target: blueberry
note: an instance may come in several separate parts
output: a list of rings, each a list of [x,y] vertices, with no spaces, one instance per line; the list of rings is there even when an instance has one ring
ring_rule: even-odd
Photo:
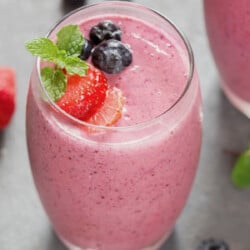
[[[90,38],[94,44],[98,44],[105,40],[112,39],[121,40],[121,35],[122,33],[119,27],[112,22],[112,21],[107,20],[102,22],[101,22],[91,28],[89,35]]]
[[[132,55],[130,51],[127,47],[126,45],[119,41],[112,39],[105,41],[98,45],[94,50],[92,54],[92,63],[98,68],[109,74],[118,73],[132,62]]]
[[[93,47],[93,43],[90,41],[86,39],[85,38],[83,45],[81,53],[79,57],[83,60],[87,60],[91,54]]]
[[[229,246],[224,241],[220,240],[213,239],[210,239],[202,241],[200,245],[197,250],[230,250]]]

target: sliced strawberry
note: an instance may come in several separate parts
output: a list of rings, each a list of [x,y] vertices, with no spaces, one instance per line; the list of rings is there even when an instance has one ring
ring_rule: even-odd
[[[102,72],[89,64],[89,67],[86,75],[82,77],[78,75],[67,75],[67,85],[65,93],[60,99],[56,102],[59,107],[71,115],[81,120],[87,120],[102,106],[106,96],[107,86],[107,82],[106,78]]]
[[[124,103],[124,99],[122,95],[122,93],[120,89],[113,87],[114,88],[109,87],[106,93],[106,98],[103,104],[99,110],[86,121],[88,122],[95,125],[110,126],[116,123],[120,118],[122,114],[122,111]]]
[[[4,67],[0,67],[0,130],[4,129],[9,123],[13,115],[15,109],[16,99],[15,78],[15,72],[10,68]]]

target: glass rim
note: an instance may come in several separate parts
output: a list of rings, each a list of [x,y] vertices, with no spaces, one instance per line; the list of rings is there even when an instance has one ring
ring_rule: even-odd
[[[125,126],[113,126],[95,125],[78,119],[72,116],[59,107],[51,98],[46,90],[41,78],[40,69],[40,65],[41,61],[40,57],[36,57],[36,68],[38,75],[39,80],[39,84],[49,103],[55,110],[62,114],[66,118],[83,126],[88,127],[95,129],[107,130],[111,131],[114,130],[116,131],[137,129],[139,128],[146,127],[151,124],[152,124],[166,114],[173,110],[176,106],[183,98],[186,94],[190,87],[193,79],[194,73],[194,57],[192,48],[189,41],[185,35],[171,20],[155,10],[138,3],[119,1],[109,1],[105,2],[97,3],[79,7],[65,15],[61,18],[51,27],[45,37],[49,37],[54,30],[64,21],[69,17],[81,11],[86,9],[91,8],[102,5],[110,5],[117,4],[125,6],[132,6],[143,9],[156,15],[169,24],[174,30],[180,38],[184,44],[186,52],[188,53],[188,75],[184,89],[180,95],[174,103],[168,108],[159,114],[148,120],[131,125]]]

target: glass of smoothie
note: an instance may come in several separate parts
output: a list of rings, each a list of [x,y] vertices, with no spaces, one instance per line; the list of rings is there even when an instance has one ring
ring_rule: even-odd
[[[104,73],[109,85],[121,90],[125,99],[121,116],[115,124],[107,126],[100,125],[77,119],[66,112],[53,101],[46,91],[40,75],[42,65],[41,60],[37,58],[31,75],[27,103],[27,140],[29,156],[34,181],[44,208],[56,233],[69,249],[114,250],[149,250],[158,249],[170,234],[179,215],[184,207],[191,189],[199,159],[201,143],[201,130],[202,116],[200,88],[191,47],[180,31],[167,19],[154,11],[135,3],[110,1],[81,8],[71,13],[58,22],[49,32],[48,38],[56,39],[56,33],[63,27],[70,24],[77,24],[85,38],[89,38],[89,32],[93,26],[107,20],[119,25],[122,35],[121,41],[129,46],[133,56],[131,64],[121,71],[114,74]]]
[[[250,45],[249,41],[250,37],[250,1],[246,0],[236,1],[238,0],[204,0],[204,9],[207,32],[212,52],[221,77],[221,85],[226,95],[233,105],[248,117],[250,117],[250,83],[249,79],[250,65]]]

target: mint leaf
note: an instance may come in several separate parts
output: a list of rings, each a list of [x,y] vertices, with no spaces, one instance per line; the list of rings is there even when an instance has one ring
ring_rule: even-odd
[[[81,76],[86,75],[88,67],[87,63],[78,57],[80,55],[84,41],[84,37],[81,33],[80,28],[76,25],[69,25],[64,27],[56,34],[57,38],[57,42],[55,43],[48,38],[40,38],[29,41],[25,43],[25,48],[29,51],[34,55],[40,57],[44,61],[50,62],[54,63],[53,67],[46,67],[41,70],[41,77],[46,90],[51,98],[55,101],[59,99],[64,93],[66,89],[67,80],[66,75],[69,74],[77,74]]]
[[[60,68],[65,68],[67,72],[67,74],[74,75],[72,74],[77,74],[81,76],[82,76],[86,75],[88,67],[88,64],[84,61],[77,57],[71,56],[65,57],[64,58],[62,54],[62,57],[59,57],[55,59],[55,64]]]
[[[55,63],[57,67],[62,69],[65,68],[65,63],[67,56],[65,51],[63,50],[59,50],[57,57],[54,59],[54,63]]]
[[[66,77],[62,71],[63,70],[58,69],[54,69],[50,67],[44,67],[41,71],[41,77],[44,84],[46,90],[53,101],[57,101],[60,97],[62,97],[66,89]]]
[[[68,25],[64,27],[57,33],[57,45],[60,50],[65,50],[68,57],[69,56],[76,56],[76,57],[80,55],[84,41],[83,35],[82,34],[80,30],[78,25]]]
[[[65,67],[68,74],[77,74],[81,76],[82,76],[86,75],[88,67],[87,63],[79,58],[71,56],[72,57],[67,57],[65,60]]]
[[[27,50],[31,52],[34,56],[38,56],[42,58],[44,61],[48,61],[50,62],[54,61],[55,58],[57,58],[59,52],[57,47],[50,39],[46,38],[37,38],[39,39],[34,39],[25,43],[25,46]]]
[[[68,74],[77,74],[81,76],[85,75],[88,67],[87,63],[78,57],[80,55],[84,41],[83,35],[81,33],[80,28],[76,25],[66,25],[56,34],[58,39],[55,45],[50,39],[46,38],[40,38],[30,41],[25,44],[26,49],[30,51],[33,55],[41,57],[45,61],[54,62],[58,69],[66,69]]]
[[[234,185],[238,188],[244,188],[250,186],[250,149],[248,149],[240,155],[238,159],[237,159],[232,172],[232,181]]]

